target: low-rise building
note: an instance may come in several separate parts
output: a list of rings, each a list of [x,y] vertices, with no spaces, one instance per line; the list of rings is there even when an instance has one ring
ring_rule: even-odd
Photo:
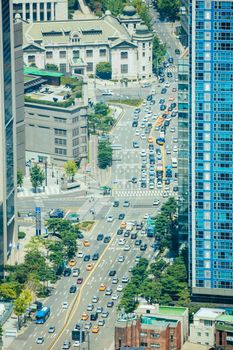
[[[216,323],[215,345],[216,349],[221,350],[233,350],[233,315],[222,315],[217,318]]]
[[[189,338],[190,342],[204,345],[208,345],[213,346],[215,342],[215,323],[219,316],[225,313],[225,309],[204,308],[200,308],[194,315],[193,320],[194,320],[193,324],[190,324],[190,336]]]
[[[33,22],[40,21],[68,20],[68,0],[13,0],[13,13],[14,17],[19,16],[25,21]]]
[[[126,9],[122,16],[115,19],[108,10],[102,18],[94,17],[89,19],[83,18],[76,20],[24,23],[24,62],[26,66],[30,66],[34,65],[40,69],[45,69],[47,65],[56,64],[60,72],[67,73],[67,72],[73,75],[96,76],[96,65],[101,62],[107,62],[111,63],[112,71],[112,79],[119,80],[123,78],[132,79],[147,79],[152,77],[152,46],[153,36],[146,25],[140,23],[140,18],[133,19],[133,25],[129,19],[135,17],[135,10],[130,12]]]
[[[43,162],[53,165],[63,165],[68,159],[73,159],[78,163],[87,159],[87,108],[88,104],[87,99],[87,94],[85,81],[80,81],[75,77],[64,77],[63,73],[55,72],[43,71],[33,68],[27,68],[25,71],[25,118],[26,148],[26,161]]]

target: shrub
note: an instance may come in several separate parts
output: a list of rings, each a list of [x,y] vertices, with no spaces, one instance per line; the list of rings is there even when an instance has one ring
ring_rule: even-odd
[[[26,237],[26,233],[22,231],[19,231],[18,234],[18,239],[24,239]]]

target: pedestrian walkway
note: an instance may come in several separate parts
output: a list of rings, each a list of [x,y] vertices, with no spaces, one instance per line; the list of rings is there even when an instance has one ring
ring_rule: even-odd
[[[53,186],[46,187],[43,189],[39,190],[35,193],[33,189],[31,188],[23,188],[19,190],[18,189],[17,196],[18,198],[27,197],[39,197],[44,196],[55,195],[61,193],[59,186],[55,185],[51,185]]]
[[[142,197],[163,196],[163,190],[113,190],[113,196],[116,197]],[[174,195],[174,192],[172,191],[165,191],[168,195],[168,197]]]

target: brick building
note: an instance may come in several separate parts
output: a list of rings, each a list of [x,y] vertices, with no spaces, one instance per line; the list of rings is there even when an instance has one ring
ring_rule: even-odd
[[[216,329],[215,336],[215,348],[219,350],[233,350],[233,315],[223,315],[219,316],[216,322],[215,329]]]

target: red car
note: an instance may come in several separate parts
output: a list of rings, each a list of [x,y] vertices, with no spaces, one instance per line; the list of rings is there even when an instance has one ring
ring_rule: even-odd
[[[77,280],[77,284],[82,284],[83,282],[83,278],[81,277],[80,276]]]

